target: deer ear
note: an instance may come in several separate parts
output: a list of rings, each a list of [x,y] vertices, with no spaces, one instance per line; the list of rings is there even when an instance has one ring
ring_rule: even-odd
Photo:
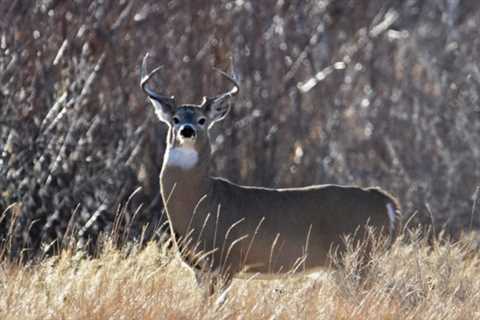
[[[205,113],[210,120],[212,124],[225,118],[228,113],[230,109],[230,105],[227,99],[222,99],[210,98],[204,97],[201,107],[202,107]]]
[[[175,105],[173,101],[160,100],[156,99],[155,98],[150,96],[149,99],[152,104],[154,107],[155,112],[159,120],[165,123],[169,124],[173,115],[175,109]]]

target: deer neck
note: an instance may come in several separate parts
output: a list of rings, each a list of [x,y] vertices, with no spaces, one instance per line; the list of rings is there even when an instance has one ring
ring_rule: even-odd
[[[199,204],[210,189],[211,181],[209,177],[209,170],[211,154],[209,145],[203,148],[196,148],[192,146],[182,147],[181,146],[169,145],[166,150],[160,177],[160,182],[163,201],[171,227],[176,234],[183,236],[189,232],[188,228],[192,220],[192,216],[195,212],[196,217],[205,213],[198,210]]]

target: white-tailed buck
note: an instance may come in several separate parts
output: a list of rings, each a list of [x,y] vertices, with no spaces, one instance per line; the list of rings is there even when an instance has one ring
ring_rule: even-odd
[[[367,224],[391,237],[396,233],[399,209],[397,201],[387,193],[378,188],[363,188],[333,185],[318,185],[299,188],[275,189],[237,185],[225,179],[210,176],[211,156],[209,129],[218,121],[222,120],[229,111],[228,100],[239,92],[239,86],[234,78],[219,71],[234,86],[230,91],[213,97],[205,97],[200,105],[176,105],[174,97],[160,95],[147,85],[148,81],[158,68],[149,73],[146,72],[147,54],[142,63],[141,86],[149,98],[159,119],[168,125],[167,144],[160,175],[161,193],[174,240],[183,260],[194,270],[198,283],[207,284],[209,292],[213,293],[220,278],[225,288],[235,274],[244,273],[257,273],[261,276],[300,271],[310,271],[330,264],[329,255],[331,248],[343,248],[345,235],[352,235],[359,240],[364,234],[364,228]]]

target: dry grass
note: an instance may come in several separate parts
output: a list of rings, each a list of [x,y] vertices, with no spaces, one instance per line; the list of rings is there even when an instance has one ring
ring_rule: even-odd
[[[318,273],[314,276],[296,277],[269,281],[240,279],[235,280],[224,305],[215,304],[216,297],[205,302],[191,274],[172,253],[163,249],[152,243],[143,249],[118,250],[107,245],[98,258],[88,258],[80,254],[67,251],[38,263],[24,266],[4,261],[0,264],[0,319],[9,319],[313,319],[478,319],[480,315],[480,256],[475,250],[475,240],[471,237],[465,237],[458,242],[438,241],[429,246],[425,240],[417,239],[402,244],[398,243],[387,253],[375,252],[369,271],[361,283],[356,276],[352,261],[353,253],[347,254],[345,268]]]

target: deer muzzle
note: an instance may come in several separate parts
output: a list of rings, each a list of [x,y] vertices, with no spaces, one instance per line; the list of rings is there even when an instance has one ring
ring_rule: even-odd
[[[191,139],[195,138],[196,134],[196,132],[194,128],[192,126],[188,125],[183,125],[185,126],[182,126],[179,132],[180,136],[183,138],[187,139]]]

